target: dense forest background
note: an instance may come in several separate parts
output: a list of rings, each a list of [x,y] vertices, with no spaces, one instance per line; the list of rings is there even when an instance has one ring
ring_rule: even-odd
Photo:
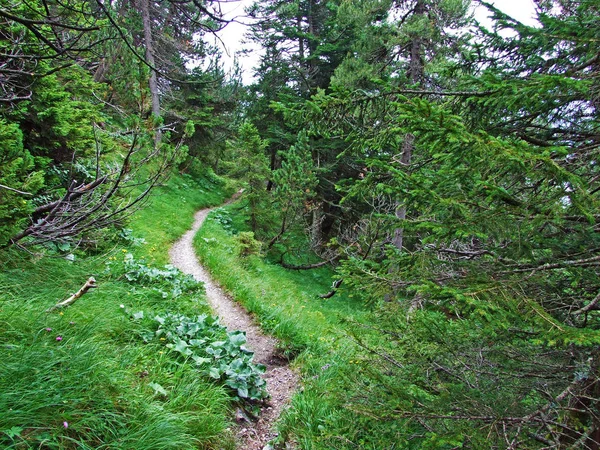
[[[356,349],[352,360],[362,369],[339,378],[346,380],[339,404],[358,424],[297,423],[292,412],[283,428],[306,448],[600,448],[600,300],[599,169],[600,125],[600,6],[596,0],[536,0],[538,25],[525,26],[484,1],[448,0],[269,0],[256,2],[246,13],[253,19],[248,38],[263,49],[252,86],[242,86],[238,74],[225,74],[219,62],[219,51],[203,38],[227,26],[216,1],[180,0],[34,0],[3,0],[0,9],[0,245],[5,261],[24,251],[33,258],[84,258],[107,251],[137,209],[146,208],[155,191],[171,176],[216,180],[215,173],[245,184],[243,215],[247,253],[292,272],[330,268],[334,287],[323,298],[351,295],[362,315],[343,314],[339,325]],[[472,2],[489,8],[494,26],[488,29],[472,20]],[[5,435],[13,439],[26,428],[8,421]]]

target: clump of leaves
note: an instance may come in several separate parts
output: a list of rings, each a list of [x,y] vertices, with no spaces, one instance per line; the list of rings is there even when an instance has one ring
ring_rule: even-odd
[[[266,383],[261,377],[266,369],[264,365],[252,363],[254,353],[245,348],[246,338],[245,333],[241,331],[232,331],[228,332],[224,326],[220,325],[217,318],[205,315],[197,316],[193,318],[177,314],[165,314],[154,318],[158,324],[158,328],[155,332],[153,337],[164,339],[168,348],[194,363],[200,372],[214,379],[219,380],[232,389],[238,399],[246,401],[259,401],[267,398]]]
[[[227,233],[231,235],[236,234],[237,230],[234,228],[233,224],[232,219],[228,211],[222,208],[218,208],[211,214],[209,219],[218,222],[221,226]]]
[[[185,293],[191,292],[199,288],[201,283],[197,281],[191,276],[183,273],[178,269],[171,265],[166,265],[162,268],[148,267],[143,259],[136,260],[131,253],[125,253],[123,261],[123,276],[131,283],[138,284],[152,288],[161,294],[163,298],[176,298]]]
[[[138,238],[133,235],[133,230],[128,228],[124,228],[119,231],[118,237],[126,243],[136,247],[146,243],[146,240],[143,238]]]

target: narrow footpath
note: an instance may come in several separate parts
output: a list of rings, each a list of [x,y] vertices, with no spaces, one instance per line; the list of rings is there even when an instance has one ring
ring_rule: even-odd
[[[254,361],[263,364],[268,368],[263,376],[267,383],[267,390],[270,396],[268,403],[262,409],[258,421],[250,421],[242,414],[237,414],[239,448],[246,450],[261,450],[270,448],[267,444],[277,436],[273,428],[283,409],[288,403],[299,382],[299,377],[278,354],[276,346],[278,340],[264,334],[247,311],[226,294],[210,276],[206,269],[200,265],[193,249],[193,238],[212,209],[208,208],[196,212],[193,227],[181,237],[172,247],[169,252],[171,263],[185,273],[204,283],[208,302],[219,317],[221,323],[231,330],[241,330],[246,333],[247,341],[246,347],[255,352]],[[237,197],[235,195],[228,203]]]

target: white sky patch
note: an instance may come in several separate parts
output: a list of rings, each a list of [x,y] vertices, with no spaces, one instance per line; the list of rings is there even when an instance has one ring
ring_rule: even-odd
[[[522,23],[526,25],[533,26],[540,25],[536,19],[536,9],[533,0],[488,0],[488,3],[490,3],[503,12]],[[491,13],[488,9],[482,6],[478,6],[474,8],[474,16],[480,23],[489,28],[492,26]]]
[[[244,9],[252,5],[255,0],[235,0],[221,3],[221,9],[224,14],[224,19],[230,20],[234,20],[218,33],[220,41],[212,36],[207,37],[211,43],[215,44],[222,50],[223,54],[221,61],[226,72],[234,69],[234,62],[236,58],[242,70],[242,79],[244,84],[250,84],[253,80],[253,68],[257,66],[260,59],[261,50],[255,43],[243,43],[245,34],[249,31],[249,24],[251,24],[253,19],[246,16]],[[249,54],[239,54],[243,50],[248,50]]]
[[[231,0],[220,3],[225,19],[236,19],[230,23],[221,31],[217,33],[221,41],[212,37],[207,37],[211,43],[215,43],[224,52],[221,61],[226,71],[232,70],[234,66],[234,61],[236,57],[242,70],[242,80],[245,85],[254,82],[253,74],[254,68],[258,66],[261,54],[261,48],[253,43],[244,43],[244,36],[249,30],[248,24],[252,23],[252,18],[246,16],[243,10],[253,4],[255,0]],[[536,9],[533,0],[487,0],[493,5],[515,19],[527,25],[534,26],[538,25],[536,18]],[[474,10],[474,16],[481,23],[487,27],[491,28],[492,23],[489,18],[491,14],[484,6],[476,6]],[[248,50],[249,54],[239,54],[243,50]]]

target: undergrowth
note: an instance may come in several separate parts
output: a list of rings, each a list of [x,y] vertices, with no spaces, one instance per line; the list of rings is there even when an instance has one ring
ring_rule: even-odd
[[[229,419],[230,406],[236,395],[228,385],[200,371],[158,337],[152,340],[146,339],[148,333],[157,331],[124,311],[145,311],[148,316],[174,317],[178,315],[194,317],[209,313],[201,289],[171,267],[166,267],[168,246],[191,225],[193,213],[198,208],[222,202],[232,191],[213,175],[197,183],[188,177],[175,177],[156,192],[150,205],[136,214],[118,239],[101,244],[111,251],[93,256],[75,248],[67,256],[51,249],[34,255],[7,249],[0,253],[0,263],[4,268],[0,275],[0,346],[0,447],[8,449],[161,449],[234,448]],[[47,309],[77,290],[91,276],[95,276],[98,286],[69,307],[52,313],[45,313]]]
[[[362,400],[364,383],[376,383],[369,374],[369,363],[348,331],[350,327],[376,327],[374,316],[350,291],[342,289],[330,299],[322,299],[318,295],[328,292],[335,277],[330,269],[323,268],[306,271],[294,271],[285,269],[261,255],[259,247],[253,242],[249,246],[248,217],[246,206],[242,201],[212,212],[195,238],[196,253],[222,286],[258,318],[263,328],[277,337],[281,344],[281,352],[302,372],[303,385],[293,397],[291,406],[280,422],[280,441],[291,440],[297,442],[302,449],[371,449],[394,448],[396,436],[392,425],[357,413],[354,405],[359,405]],[[302,243],[298,242],[296,247],[301,249]]]

